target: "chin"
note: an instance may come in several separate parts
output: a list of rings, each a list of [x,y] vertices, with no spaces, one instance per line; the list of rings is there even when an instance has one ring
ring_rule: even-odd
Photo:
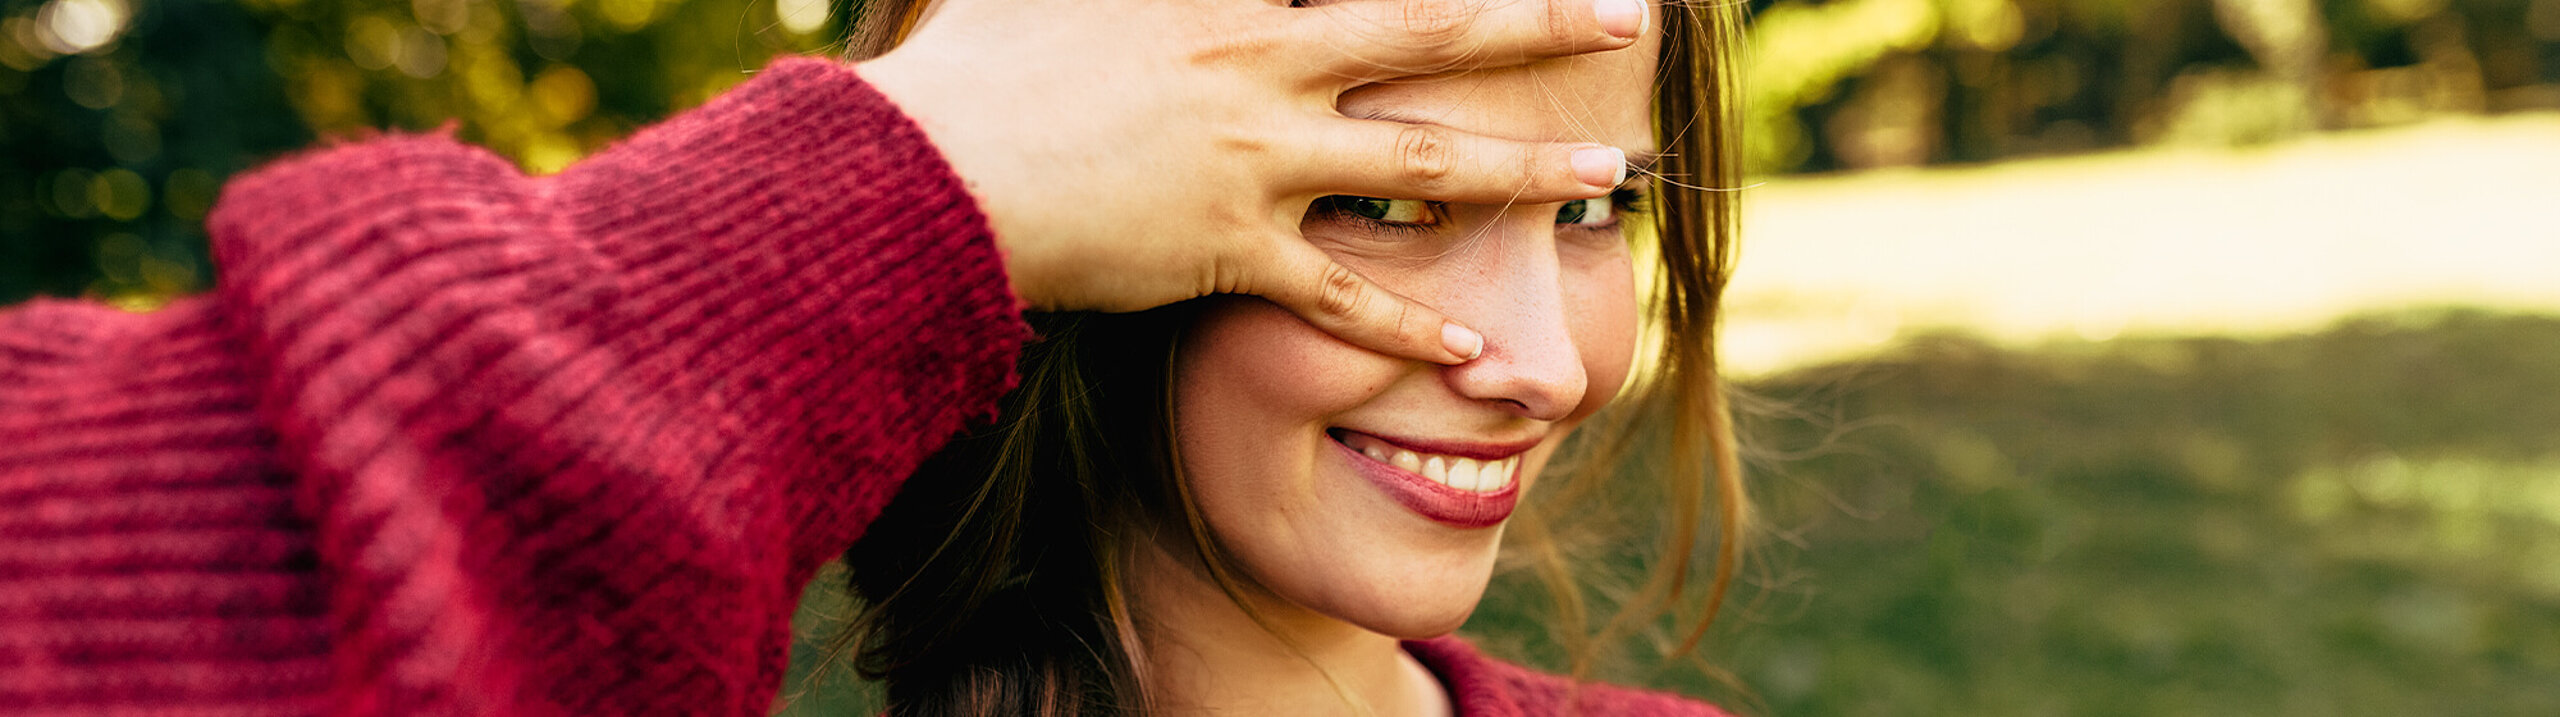
[[[1485,574],[1488,579],[1475,581],[1472,586],[1456,586],[1430,590],[1431,594],[1406,593],[1402,599],[1391,598],[1386,604],[1374,606],[1364,614],[1332,616],[1370,631],[1403,640],[1419,640],[1439,637],[1454,632],[1465,623],[1481,600],[1490,576],[1489,569]]]
[[[1285,438],[1248,443],[1263,450],[1185,452],[1203,516],[1237,575],[1290,610],[1322,617],[1399,639],[1423,639],[1449,634],[1465,622],[1485,594],[1501,548],[1502,522],[1462,527],[1421,514],[1362,475],[1350,461],[1356,457],[1320,428],[1280,432]],[[1231,461],[1212,458],[1221,453],[1239,458]],[[1194,437],[1216,436],[1215,431],[1202,431]],[[1290,455],[1290,460],[1271,460],[1275,454]]]

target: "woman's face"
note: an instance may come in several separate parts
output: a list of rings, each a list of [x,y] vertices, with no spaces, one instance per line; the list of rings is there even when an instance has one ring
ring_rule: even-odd
[[[1459,366],[1442,366],[1392,358],[1344,344],[1269,303],[1249,298],[1217,299],[1183,338],[1175,366],[1175,426],[1184,472],[1211,533],[1256,593],[1380,633],[1413,639],[1446,633],[1465,621],[1490,578],[1504,520],[1518,500],[1533,500],[1538,476],[1565,435],[1614,396],[1627,376],[1636,339],[1638,309],[1627,244],[1611,198],[1563,204],[1437,206],[1422,202],[1334,198],[1319,202],[1303,223],[1307,238],[1350,268],[1407,297],[1428,303],[1487,337],[1483,356]],[[1649,119],[1655,40],[1629,49],[1428,81],[1366,87],[1343,97],[1345,114],[1431,123],[1512,139],[1603,143],[1637,152],[1653,150]]]

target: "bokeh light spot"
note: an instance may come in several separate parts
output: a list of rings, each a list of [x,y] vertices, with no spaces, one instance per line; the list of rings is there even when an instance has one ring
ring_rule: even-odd
[[[139,236],[129,233],[114,233],[102,239],[96,248],[96,262],[101,272],[109,282],[120,284],[141,284],[140,260],[148,251],[148,247]]]
[[[543,135],[532,140],[524,150],[524,163],[529,171],[539,174],[557,173],[577,160],[581,155],[577,148],[565,139],[554,135]]]
[[[125,88],[122,72],[110,61],[99,58],[78,58],[65,68],[63,76],[63,88],[66,95],[75,103],[91,109],[106,109],[115,105],[124,98]]]
[[[2023,14],[2012,0],[1957,0],[1948,7],[1949,23],[1966,43],[1978,49],[1995,52],[2005,51],[2015,46],[2024,34],[2025,26]]]
[[[494,114],[510,112],[522,97],[524,81],[520,68],[513,59],[500,55],[483,53],[469,56],[457,62],[463,75],[466,90],[475,105]]]
[[[2399,23],[2408,23],[2427,18],[2442,12],[2449,3],[2449,0],[2367,0],[2363,3],[2377,16]]]
[[[439,34],[450,35],[460,31],[470,23],[472,16],[470,4],[463,0],[413,0],[412,5],[413,16],[420,26]]]
[[[575,18],[551,0],[528,0],[518,5],[530,44],[537,55],[552,61],[566,61],[574,55],[582,43],[583,33]]]
[[[653,0],[601,0],[598,8],[605,20],[624,32],[634,31],[646,26],[653,18],[657,10],[657,3]]]
[[[346,32],[345,49],[348,56],[358,67],[367,70],[380,70],[388,68],[401,57],[401,32],[391,21],[374,15],[363,15],[351,20]]]
[[[77,219],[91,217],[96,211],[90,200],[90,185],[95,175],[87,170],[78,168],[70,168],[54,174],[50,183],[52,205],[56,212],[66,217]]]
[[[35,21],[25,17],[10,17],[0,23],[0,63],[24,73],[39,68],[52,59],[53,54],[44,44],[39,35]]]
[[[824,27],[828,19],[829,4],[828,0],[777,0],[776,7],[779,22],[785,30],[795,34],[805,35],[813,33]]]
[[[431,78],[441,73],[445,68],[448,56],[446,43],[442,37],[422,27],[412,26],[400,32],[399,51],[395,63],[404,74],[421,79]]]
[[[57,54],[78,54],[102,49],[115,40],[125,29],[131,17],[130,8],[121,0],[55,0],[38,11],[37,22],[43,46]]]
[[[596,98],[594,85],[587,75],[576,67],[567,65],[555,65],[538,74],[530,88],[536,106],[547,121],[547,126],[558,127],[585,118],[593,111]]]
[[[2560,43],[2560,0],[2534,0],[2527,10],[2526,19],[2528,30],[2533,37],[2542,41]]]
[[[148,209],[150,197],[149,184],[136,173],[122,168],[116,168],[97,174],[91,181],[89,189],[89,201],[103,216],[120,221],[130,221],[140,216]]]

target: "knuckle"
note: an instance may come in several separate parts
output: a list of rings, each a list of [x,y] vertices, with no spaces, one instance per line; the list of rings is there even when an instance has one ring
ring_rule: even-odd
[[[1318,289],[1318,310],[1325,315],[1339,319],[1348,319],[1357,316],[1369,299],[1360,278],[1346,267],[1337,263],[1330,264],[1323,270]]]
[[[1471,10],[1460,3],[1449,0],[1404,0],[1400,5],[1399,19],[1402,31],[1407,35],[1409,42],[1420,48],[1446,48],[1454,45],[1467,33]]]
[[[1582,33],[1580,18],[1588,13],[1588,9],[1578,9],[1576,3],[1559,0],[1544,0],[1543,12],[1539,13],[1541,30],[1545,39],[1552,43],[1568,43]]]
[[[1396,155],[1406,179],[1425,191],[1442,188],[1451,178],[1456,168],[1455,150],[1452,138],[1444,131],[1434,127],[1416,124],[1400,128],[1396,143]]]
[[[1525,150],[1517,153],[1515,168],[1517,174],[1515,178],[1522,188],[1549,190],[1558,188],[1567,175],[1558,172],[1550,168],[1551,159],[1537,151]]]

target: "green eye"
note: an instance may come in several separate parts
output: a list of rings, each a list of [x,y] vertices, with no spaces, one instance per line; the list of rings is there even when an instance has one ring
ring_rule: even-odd
[[[1372,221],[1393,224],[1430,224],[1433,218],[1429,205],[1424,201],[1347,196],[1328,197],[1323,201],[1340,212]]]
[[[1614,214],[1612,200],[1608,198],[1598,198],[1572,201],[1566,203],[1559,208],[1556,223],[1561,224],[1596,226],[1605,225],[1611,222]]]

